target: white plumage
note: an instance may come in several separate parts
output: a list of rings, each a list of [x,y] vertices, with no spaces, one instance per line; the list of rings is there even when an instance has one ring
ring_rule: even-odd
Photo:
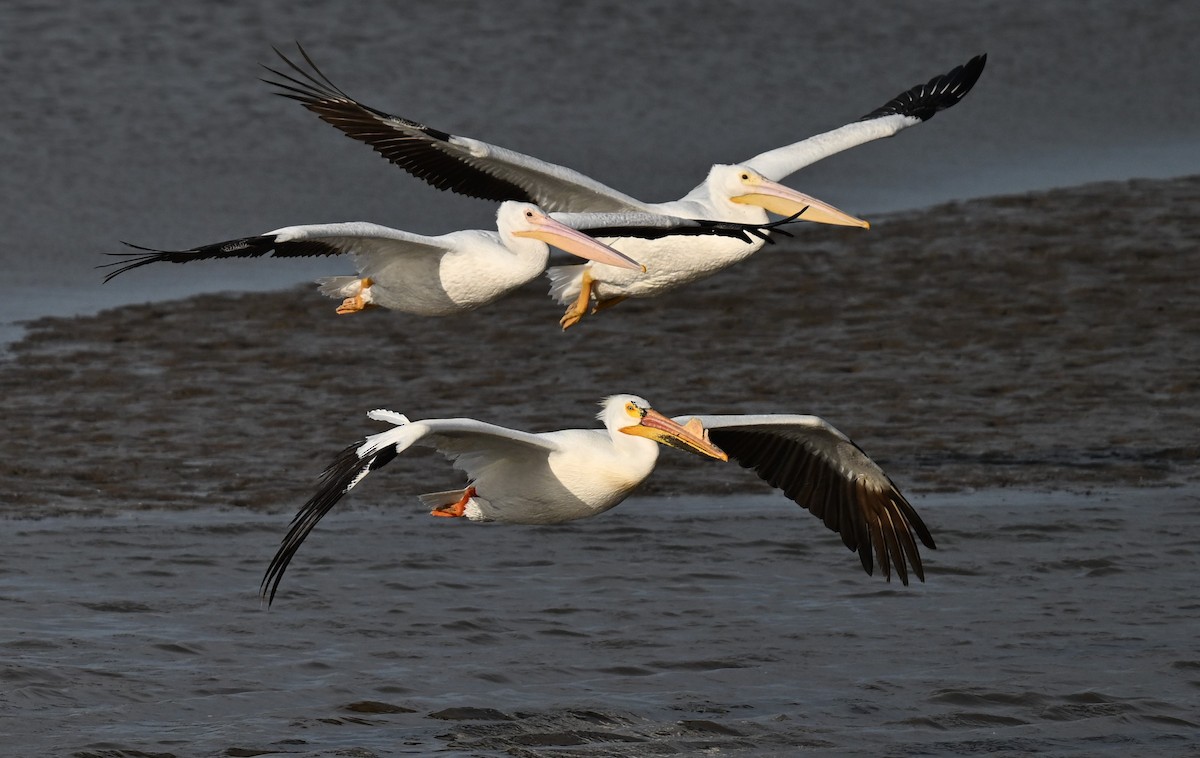
[[[369,417],[395,426],[345,448],[326,471],[316,494],[302,507],[263,578],[263,593],[271,600],[291,559],[317,523],[365,477],[414,445],[434,448],[466,474],[467,487],[419,496],[435,515],[528,524],[554,524],[595,516],[621,503],[654,469],[661,444],[718,460],[733,460],[754,471],[818,517],[859,555],[864,569],[871,574],[876,560],[890,581],[892,565],[906,585],[909,565],[922,582],[925,576],[914,536],[931,549],[935,545],[925,524],[884,472],[852,441],[819,417],[795,415],[685,416],[668,419],[652,409],[644,399],[630,394],[608,397],[599,416],[605,428],[529,433],[466,418],[409,421],[407,417],[387,410],[371,411]]]
[[[353,222],[291,226],[253,236],[173,252],[129,245],[140,252],[109,254],[121,257],[104,281],[147,264],[164,262],[181,263],[224,258],[333,256],[344,254],[354,258],[357,274],[318,279],[322,295],[344,299],[338,313],[352,313],[372,305],[423,316],[442,316],[463,312],[491,303],[544,272],[549,258],[549,244],[583,259],[601,262],[613,270],[628,269],[640,277],[645,270],[638,262],[598,241],[595,237],[615,234],[662,239],[720,236],[738,240],[764,239],[782,223],[752,225],[691,219],[639,212],[547,214],[533,204],[506,200],[497,211],[497,231],[465,230],[432,237],[365,222]]]
[[[714,165],[703,182],[681,199],[662,203],[645,203],[573,170],[475,139],[455,135],[360,104],[330,82],[300,48],[308,68],[301,67],[276,51],[297,76],[267,68],[283,81],[270,82],[347,135],[368,144],[393,163],[435,187],[485,199],[532,201],[551,211],[648,212],[688,218],[763,224],[769,211],[789,216],[805,208],[803,220],[866,227],[866,222],[778,183],[785,177],[817,161],[847,149],[894,134],[956,104],[971,89],[984,68],[987,55],[980,55],[946,73],[909,89],[858,120],[810,138],[760,154],[734,165]],[[552,295],[562,303],[571,303],[561,322],[565,329],[578,321],[594,299],[597,308],[614,304],[626,298],[652,296],[714,273],[751,255],[763,246],[760,238],[744,242],[729,239],[713,238],[680,246],[679,240],[611,240],[612,245],[648,266],[650,277],[639,277],[596,263],[551,268]]]

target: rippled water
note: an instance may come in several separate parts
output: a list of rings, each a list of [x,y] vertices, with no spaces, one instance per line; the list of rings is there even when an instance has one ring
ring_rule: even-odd
[[[640,499],[594,521],[554,529],[446,523],[405,508],[349,510],[332,515],[304,546],[270,611],[259,608],[256,586],[288,518],[219,511],[133,513],[111,518],[7,521],[0,569],[1,729],[31,754],[89,755],[420,754],[519,754],[648,755],[702,751],[784,755],[801,748],[858,755],[1188,755],[1200,744],[1200,650],[1193,579],[1200,566],[1196,492],[1162,489],[1085,497],[1009,491],[921,498],[940,547],[927,558],[928,584],[906,588],[860,574],[855,557],[779,498]]]

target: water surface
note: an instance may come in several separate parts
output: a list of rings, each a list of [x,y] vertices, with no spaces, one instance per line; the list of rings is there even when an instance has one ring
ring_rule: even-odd
[[[325,520],[302,549],[269,612],[259,607],[256,586],[288,519],[234,511],[147,512],[102,518],[7,521],[0,570],[0,645],[5,651],[2,731],[28,754],[306,755],[509,754],[649,755],[707,750],[754,755],[788,754],[802,748],[847,755],[1188,755],[1199,738],[1200,659],[1192,578],[1200,567],[1200,541],[1195,534],[1196,491],[1158,489],[1075,496],[1010,490],[923,497],[920,505],[940,545],[926,557],[928,584],[906,587],[860,573],[855,556],[781,497],[640,498],[592,521],[561,527],[482,526],[429,518],[413,507],[346,509]]]

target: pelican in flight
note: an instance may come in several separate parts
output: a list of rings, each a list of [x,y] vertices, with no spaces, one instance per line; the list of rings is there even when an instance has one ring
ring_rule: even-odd
[[[365,105],[351,98],[329,80],[298,45],[308,69],[274,50],[295,75],[264,66],[279,79],[263,80],[279,89],[278,94],[296,100],[349,137],[364,142],[394,164],[436,188],[485,199],[531,201],[550,211],[591,212],[649,212],[689,218],[760,224],[768,220],[767,211],[788,216],[807,206],[804,220],[869,228],[869,223],[780,184],[785,177],[813,163],[847,149],[894,134],[922,122],[959,102],[974,85],[986,64],[986,55],[979,55],[964,64],[905,91],[855,121],[795,143],[764,152],[739,163],[713,165],[703,182],[679,200],[654,204],[638,200],[571,169],[475,139],[455,135]],[[678,239],[614,241],[614,246],[645,264],[649,270],[647,277],[593,263],[550,268],[551,296],[568,307],[560,323],[564,329],[578,322],[596,301],[592,313],[628,298],[653,296],[710,275],[755,253],[764,243],[759,239],[744,241],[715,237],[682,245]]]
[[[549,245],[583,258],[641,274],[645,269],[639,263],[593,238],[601,234],[658,236],[725,235],[754,240],[780,228],[778,222],[759,226],[702,221],[641,213],[586,213],[549,215],[533,204],[508,201],[499,206],[496,231],[463,230],[434,238],[364,222],[291,226],[258,235],[179,251],[166,251],[129,245],[140,252],[110,253],[121,257],[105,281],[132,269],[158,262],[182,263],[219,258],[294,257],[352,254],[358,274],[320,279],[321,293],[344,300],[337,310],[339,314],[354,313],[372,305],[422,316],[442,316],[470,310],[494,301],[544,272],[549,258]]]
[[[936,548],[927,526],[886,474],[851,440],[819,417],[804,415],[714,415],[665,417],[637,395],[616,395],[606,399],[598,416],[606,429],[573,429],[533,434],[466,418],[413,420],[389,410],[373,410],[367,416],[394,426],[346,447],[325,471],[317,491],[299,511],[264,576],[260,590],[270,604],[289,562],[319,521],[365,477],[414,445],[435,449],[466,474],[467,487],[419,496],[434,516],[528,524],[556,524],[594,516],[620,504],[654,469],[661,444],[720,461],[734,460],[786,494],[839,534],[847,547],[857,552],[868,575],[877,561],[889,582],[893,564],[901,581],[907,586],[909,567],[924,582],[923,567],[914,536],[930,549]]]

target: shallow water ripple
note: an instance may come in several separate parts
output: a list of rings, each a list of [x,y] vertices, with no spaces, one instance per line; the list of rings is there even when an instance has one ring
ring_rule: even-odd
[[[147,512],[100,519],[9,520],[0,561],[1,730],[35,752],[82,755],[391,755],[395,754],[646,755],[708,751],[770,755],[804,748],[868,755],[1054,752],[1069,755],[1185,754],[1199,737],[1200,653],[1193,634],[1199,610],[1189,579],[1200,566],[1196,492],[1134,489],[1111,495],[1069,496],[1008,491],[920,499],[940,544],[927,558],[928,583],[907,588],[861,574],[855,556],[775,497],[635,501],[591,523],[533,528],[446,523],[404,508],[348,510],[330,515],[300,552],[270,612],[259,607],[256,587],[288,519],[235,511]]]

